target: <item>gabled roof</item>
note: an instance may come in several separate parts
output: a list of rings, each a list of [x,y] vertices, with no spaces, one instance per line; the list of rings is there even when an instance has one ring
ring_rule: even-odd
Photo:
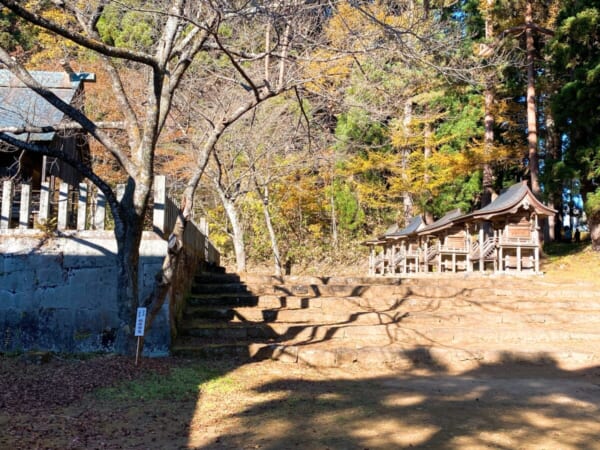
[[[404,228],[393,233],[384,235],[386,238],[397,239],[409,237],[417,232],[425,226],[425,223],[422,216],[416,216],[411,218],[407,226]]]
[[[488,220],[495,216],[516,213],[522,206],[526,209],[533,207],[536,213],[541,216],[551,216],[557,213],[555,210],[541,203],[531,191],[527,185],[526,180],[512,186],[499,196],[492,202],[483,208],[475,211],[464,217],[470,219],[481,219]]]
[[[463,216],[463,212],[459,209],[455,209],[447,213],[441,218],[433,223],[425,227],[418,232],[419,235],[433,234],[440,231],[445,229],[451,227],[456,219]]]
[[[9,70],[0,70],[0,127],[14,127],[31,126],[40,127],[58,124],[63,118],[64,114],[22,83]],[[69,74],[65,72],[30,71],[33,78],[68,104],[72,103],[75,95],[83,80],[94,81],[94,75],[86,73],[75,73]],[[54,136],[54,132],[38,133],[13,135],[16,139],[32,141],[51,141]]]
[[[409,237],[424,226],[425,224],[421,216],[416,216],[411,218],[408,225],[404,229],[399,229],[399,225],[395,224],[389,227],[384,234],[372,239],[363,242],[362,245],[378,245],[385,244],[390,238],[395,240]]]

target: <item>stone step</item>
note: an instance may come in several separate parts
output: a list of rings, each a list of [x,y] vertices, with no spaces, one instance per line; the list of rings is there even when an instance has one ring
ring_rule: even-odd
[[[543,314],[551,311],[555,314],[578,313],[600,314],[600,298],[594,299],[555,300],[543,299],[525,299],[493,296],[489,297],[480,297],[476,300],[468,298],[454,298],[434,299],[415,296],[403,297],[394,296],[379,298],[347,297],[306,297],[266,295],[256,296],[243,293],[233,296],[219,295],[221,296],[189,296],[187,310],[191,312],[194,307],[215,307],[219,308],[245,306],[250,305],[262,309],[294,309],[350,312],[371,311],[388,312],[392,311],[413,312],[423,312],[456,313],[477,312],[483,314],[490,313],[494,314],[515,312],[524,313],[538,313]]]
[[[600,364],[600,354],[583,347],[575,349],[559,345],[532,345],[525,348],[515,348],[504,346],[492,346],[465,348],[432,345],[428,346],[395,345],[385,346],[353,345],[332,347],[326,344],[316,344],[311,346],[268,343],[218,343],[199,345],[192,342],[180,342],[173,347],[173,354],[190,357],[217,358],[234,356],[257,360],[271,359],[289,363],[306,364],[317,367],[327,367],[356,365],[369,368],[374,365],[392,365],[399,368],[412,369],[420,369],[449,372],[480,368],[497,364],[516,363],[557,366],[565,370],[575,370]]]
[[[332,285],[336,284],[353,285],[397,285],[407,282],[399,277],[371,277],[367,276],[351,277],[339,277],[295,276],[293,275],[281,276],[254,274],[245,273],[240,275],[240,279],[247,284],[260,285]]]
[[[591,342],[600,341],[600,329],[595,325],[586,324],[575,329],[566,330],[556,326],[526,326],[518,325],[477,328],[472,326],[466,327],[431,326],[426,327],[393,323],[384,324],[332,323],[309,324],[305,323],[272,323],[241,322],[237,323],[212,323],[190,324],[181,327],[179,334],[209,339],[275,339],[292,344],[301,341],[305,343],[327,341],[357,341],[383,345],[402,342],[417,345],[443,344],[448,345],[466,345],[490,343],[495,344],[524,344],[548,342],[564,343]]]
[[[222,284],[241,283],[241,279],[239,275],[235,274],[227,273],[216,273],[202,272],[194,275],[194,284]]]
[[[453,286],[423,285],[412,286],[408,285],[355,285],[337,284],[325,285],[303,284],[267,285],[246,284],[235,282],[226,283],[211,283],[195,284],[192,288],[192,295],[216,295],[226,293],[248,293],[254,295],[272,295],[277,296],[310,298],[321,297],[358,297],[368,299],[377,299],[419,297],[431,299],[465,298],[477,300],[490,297],[514,299],[576,300],[598,300],[597,291],[590,289],[567,289],[559,286],[534,288],[530,286],[518,288],[512,286],[508,287]]]
[[[256,306],[258,303],[258,297],[249,293],[240,292],[238,293],[228,293],[205,295],[191,295],[187,300],[187,305],[190,307],[227,307],[250,306]]]
[[[191,293],[193,295],[216,295],[240,293],[247,293],[251,295],[256,295],[256,292],[249,289],[247,285],[239,282],[233,282],[229,283],[196,283],[192,286]]]
[[[517,324],[560,325],[568,329],[587,324],[600,324],[600,311],[596,314],[567,311],[548,311],[547,307],[534,311],[516,311],[504,309],[493,311],[468,307],[442,311],[438,308],[415,310],[407,310],[401,306],[394,309],[374,311],[355,306],[356,307],[343,309],[323,308],[271,308],[249,307],[189,307],[185,309],[182,327],[188,327],[195,322],[215,321],[232,323],[243,322],[270,323],[274,322],[287,323],[293,322],[311,324],[338,324],[350,323],[373,324],[401,323],[405,325],[428,326],[438,326],[442,324],[449,326],[491,326]]]

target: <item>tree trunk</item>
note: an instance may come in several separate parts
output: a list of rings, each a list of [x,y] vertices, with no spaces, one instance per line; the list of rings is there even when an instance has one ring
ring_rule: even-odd
[[[236,261],[236,270],[240,273],[246,272],[246,257],[243,232],[238,213],[232,200],[226,196],[224,191],[215,183],[218,193],[232,228],[232,232],[231,235],[233,243]]]
[[[118,264],[117,287],[117,295],[118,317],[120,323],[115,344],[118,352],[135,353],[135,340],[133,333],[137,308],[139,304],[139,251],[143,229],[143,219],[150,186],[143,186],[141,182],[136,183],[130,178],[124,195],[120,202],[119,210],[112,209],[113,215],[119,219],[121,223],[119,227],[115,227],[115,235],[117,242],[117,260]]]
[[[547,107],[545,112],[546,132],[546,157],[554,161],[558,161],[560,158],[560,136],[557,130],[551,108]],[[545,238],[547,242],[555,241],[560,237],[556,235],[556,228],[559,223],[558,213],[554,216],[549,216],[547,223],[547,230],[545,230]],[[549,197],[548,206],[555,209],[560,203],[562,195],[562,185],[549,189]]]
[[[484,126],[485,130],[484,137],[484,156],[482,180],[482,190],[481,207],[488,205],[493,199],[495,193],[493,188],[494,180],[494,175],[491,160],[493,155],[494,139],[494,122],[493,107],[495,96],[493,82],[495,75],[491,74],[486,77],[486,84],[484,92]],[[488,43],[494,39],[492,10],[494,0],[487,0],[485,15],[485,38]]]
[[[431,123],[427,122],[425,125],[424,134],[424,154],[425,166],[427,166],[427,160],[431,157],[432,151],[432,141],[433,131]],[[423,211],[426,225],[434,222],[433,212],[427,207],[431,202],[431,196],[430,194],[424,203],[424,211]],[[430,175],[425,168],[424,175],[424,182],[427,187],[430,180]]]
[[[600,214],[596,214],[591,217],[588,220],[592,249],[595,251],[600,251]]]
[[[413,104],[412,99],[409,99],[405,102],[404,111],[403,125],[407,143],[405,147],[402,150],[402,163],[403,177],[405,180],[405,184],[407,184],[407,177],[406,172],[408,164],[408,159],[410,154],[410,150],[408,142],[408,138],[410,135],[410,124],[412,120],[412,116]],[[413,216],[413,201],[410,192],[406,191],[402,192],[403,200],[403,217],[406,224],[408,223]]]
[[[282,266],[279,248],[277,238],[274,230],[270,213],[269,209],[268,188],[265,188],[264,194],[262,196],[262,203],[264,216],[269,236],[274,259],[274,271],[276,276],[282,276]]]
[[[526,14],[525,18],[526,26],[526,31],[527,75],[527,113],[528,135],[528,154],[530,175],[531,187],[532,192],[537,196],[541,195],[541,190],[539,180],[539,171],[537,125],[537,119],[535,91],[535,48],[534,37],[532,28],[533,22],[532,2],[528,1],[526,5]]]

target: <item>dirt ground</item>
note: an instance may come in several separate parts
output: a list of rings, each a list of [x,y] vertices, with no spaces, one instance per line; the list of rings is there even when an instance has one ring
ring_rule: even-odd
[[[401,448],[454,449],[600,449],[600,367],[571,373],[552,365],[501,363],[456,375],[419,369],[367,368],[321,369],[270,361],[244,363],[237,361],[203,362],[173,359],[144,360],[138,369],[129,358],[108,356],[80,360],[55,357],[45,364],[22,356],[0,356],[0,449],[397,449]]]

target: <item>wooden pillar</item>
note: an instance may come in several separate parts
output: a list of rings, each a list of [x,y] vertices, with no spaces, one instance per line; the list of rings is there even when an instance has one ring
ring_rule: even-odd
[[[77,230],[85,230],[86,228],[87,207],[88,187],[86,183],[79,183],[79,192],[77,210]]]
[[[154,195],[153,220],[153,227],[154,231],[162,235],[166,232],[166,176],[155,176],[153,185]]]
[[[465,263],[465,269],[467,272],[471,272],[472,268],[470,260],[471,244],[471,237],[469,223],[465,224],[465,244],[466,248]]]
[[[201,217],[199,223],[199,227],[200,231],[204,234],[204,236],[208,238],[209,236],[209,228],[208,221],[205,216]]]
[[[9,180],[5,180],[3,183],[3,188],[0,221],[0,229],[8,229],[10,225],[10,222],[12,214],[12,205],[14,193],[14,189],[13,182]]]
[[[125,193],[126,185],[124,184],[118,184],[116,187],[116,198],[119,202],[122,200]]]
[[[31,210],[31,184],[21,184],[21,194],[19,216],[19,229],[27,229],[29,226],[29,218]]]
[[[428,273],[429,269],[428,258],[428,251],[429,247],[428,245],[429,241],[428,237],[426,237],[424,243],[424,259],[423,257],[424,265],[424,272],[427,273]]]
[[[93,220],[93,225],[94,229],[99,230],[104,230],[105,226],[106,206],[106,199],[104,194],[102,191],[98,190],[96,197],[96,207]]]
[[[61,182],[59,189],[58,212],[57,230],[64,230],[67,228],[68,202],[69,186],[66,182]]]
[[[484,229],[482,225],[479,231],[479,258],[480,256],[479,265],[479,270],[480,272],[484,272],[484,248],[485,240]]]
[[[374,247],[373,245],[369,245],[369,268],[368,270],[369,276],[373,276],[374,274]]]
[[[50,183],[46,181],[41,183],[40,198],[40,202],[38,215],[37,220],[39,224],[47,224],[49,218],[50,208]]]
[[[522,254],[520,245],[517,245],[516,251],[517,257],[517,271],[520,272],[522,271],[522,265],[521,256]]]

